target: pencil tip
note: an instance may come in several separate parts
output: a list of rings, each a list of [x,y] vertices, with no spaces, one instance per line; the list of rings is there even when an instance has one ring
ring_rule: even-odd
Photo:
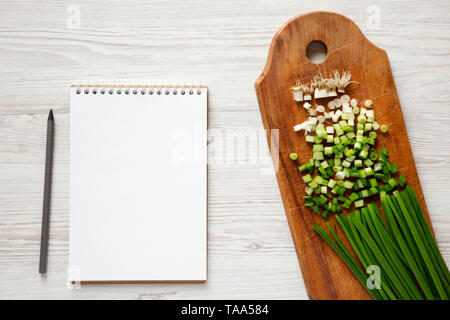
[[[53,111],[54,110],[50,109],[49,116],[48,115],[48,120],[52,120],[53,122],[54,118],[53,115]]]

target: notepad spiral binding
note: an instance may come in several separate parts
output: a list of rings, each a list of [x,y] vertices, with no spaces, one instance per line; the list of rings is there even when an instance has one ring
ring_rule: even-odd
[[[201,95],[203,86],[198,83],[192,82],[177,83],[175,82],[162,82],[155,84],[156,83],[136,82],[112,81],[99,82],[81,81],[74,85],[76,94],[98,94],[102,95],[109,94],[116,94],[135,95],[139,94],[144,95],[148,94],[151,95],[155,94],[158,95],[175,95],[179,94],[184,95],[195,95],[193,94]]]

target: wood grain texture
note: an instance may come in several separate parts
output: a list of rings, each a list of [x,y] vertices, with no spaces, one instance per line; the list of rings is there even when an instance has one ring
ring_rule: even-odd
[[[378,123],[387,125],[390,129],[388,134],[378,134],[376,148],[387,148],[390,155],[389,161],[398,164],[399,172],[405,175],[408,184],[414,188],[426,217],[430,221],[410,145],[388,58],[385,51],[373,45],[363,34],[354,22],[342,15],[329,12],[312,12],[294,18],[281,27],[274,37],[270,47],[266,65],[255,85],[264,126],[268,130],[279,130],[279,140],[275,151],[280,163],[277,176],[279,186],[302,272],[308,294],[313,299],[366,299],[370,296],[338,255],[311,229],[316,223],[326,229],[325,220],[305,207],[304,192],[305,185],[302,181],[297,162],[291,160],[288,155],[293,152],[299,153],[300,163],[304,163],[312,157],[311,144],[306,142],[302,131],[298,133],[293,130],[294,126],[306,120],[308,116],[301,104],[293,99],[291,88],[298,78],[303,83],[308,83],[317,75],[329,76],[333,70],[350,71],[353,82],[346,89],[346,93],[361,102],[371,98]],[[327,47],[328,53],[326,59],[318,64],[311,62],[306,55],[306,47],[313,41],[322,41]],[[346,236],[335,219],[328,219],[342,240]],[[335,97],[315,100],[311,103],[325,105]],[[272,140],[268,133],[268,141]]]
[[[450,110],[450,88],[448,84],[450,69],[450,3],[444,0],[420,1],[387,0],[374,2],[369,0],[319,1],[272,0],[254,1],[158,1],[132,0],[127,2],[99,0],[64,1],[0,1],[0,63],[2,77],[0,96],[0,298],[135,299],[308,299],[306,293],[275,177],[260,174],[259,166],[231,160],[209,165],[209,266],[208,283],[201,285],[154,285],[90,286],[75,290],[67,290],[69,175],[69,85],[76,79],[198,79],[209,87],[209,127],[217,131],[263,128],[253,85],[265,64],[271,40],[281,25],[297,14],[318,10],[337,11],[353,19],[371,41],[388,52],[414,156],[436,236],[446,261],[450,264],[450,198],[447,193],[450,188]],[[56,126],[48,273],[45,279],[37,274],[44,171],[46,118],[50,107],[55,110]],[[82,12],[80,29],[67,29],[67,6],[77,4]],[[380,28],[368,28],[369,7],[376,4],[380,10]],[[268,148],[264,136],[259,145],[248,145],[248,152],[239,156],[248,161],[261,148]],[[226,142],[217,142],[209,144],[226,147]],[[244,141],[238,141],[236,147],[245,147]]]

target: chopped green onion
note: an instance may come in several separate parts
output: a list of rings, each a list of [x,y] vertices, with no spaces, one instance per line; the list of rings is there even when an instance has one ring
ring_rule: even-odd
[[[352,189],[353,185],[354,184],[350,181],[346,180],[344,183],[344,187],[348,189]]]
[[[400,187],[404,187],[404,186],[406,183],[406,179],[404,175],[402,174],[401,174],[398,180],[398,185],[399,183]]]
[[[393,163],[391,164],[390,165],[390,173],[393,174],[397,173],[398,171],[397,163]]]
[[[311,165],[308,163],[309,164],[304,164],[299,167],[300,172],[302,172],[308,170],[309,170]]]
[[[316,160],[323,160],[324,158],[323,152],[314,152],[313,155],[313,159]]]
[[[395,188],[397,185],[397,181],[396,183],[395,179],[392,178],[388,180],[389,187],[390,186],[392,187],[390,188]]]
[[[362,124],[366,123],[367,119],[364,115],[360,114],[357,118],[358,123]]]
[[[356,208],[363,207],[364,205],[364,200],[362,199],[355,201],[354,204]]]
[[[311,151],[316,152],[320,152],[324,150],[323,145],[321,144],[314,144],[313,146],[313,150]]]
[[[364,163],[367,167],[371,167],[374,163],[371,159],[366,159],[364,162]]]

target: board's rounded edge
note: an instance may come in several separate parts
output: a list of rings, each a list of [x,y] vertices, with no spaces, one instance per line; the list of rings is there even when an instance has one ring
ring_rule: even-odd
[[[272,60],[275,44],[280,34],[284,31],[287,26],[295,21],[300,18],[304,16],[316,12],[310,12],[312,13],[307,13],[298,15],[290,19],[281,26],[277,31],[273,37],[271,43],[269,47],[268,55],[263,70],[255,82],[255,87],[258,93],[258,89],[265,76],[268,72],[269,71]]]
[[[355,22],[349,18],[341,14],[335,12],[323,11],[314,11],[298,15],[290,19],[281,26],[277,31],[272,39],[269,50],[265,65],[261,73],[255,82],[255,88],[259,96],[259,88],[265,77],[270,71],[273,59],[273,54],[277,40],[290,24],[297,23],[305,17],[315,15],[319,16],[322,15],[333,15],[342,19],[347,23],[353,25],[360,35],[362,40],[366,41],[369,45],[376,49],[380,51],[387,56],[387,52],[383,49],[377,46],[366,37],[365,35]]]

